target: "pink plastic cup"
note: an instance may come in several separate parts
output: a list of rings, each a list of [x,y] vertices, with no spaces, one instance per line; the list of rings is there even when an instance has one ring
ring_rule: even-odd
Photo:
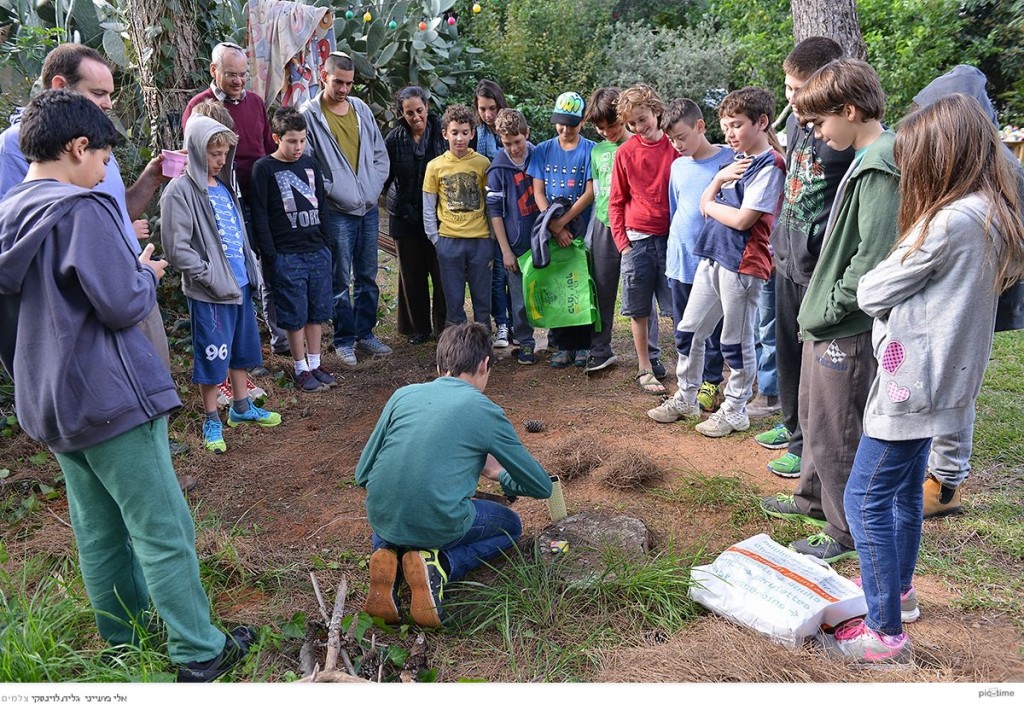
[[[184,172],[186,160],[186,154],[178,151],[166,150],[162,150],[163,157],[162,166],[162,172],[164,176],[171,178],[175,178],[179,176]]]

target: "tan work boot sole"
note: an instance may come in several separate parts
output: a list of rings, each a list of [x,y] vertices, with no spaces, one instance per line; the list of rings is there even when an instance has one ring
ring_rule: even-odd
[[[395,582],[397,578],[398,556],[393,550],[382,548],[373,552],[369,562],[370,582],[364,610],[372,616],[381,618],[385,623],[392,624],[401,621],[394,595]]]
[[[415,622],[422,627],[429,628],[440,628],[442,624],[430,585],[430,579],[427,565],[418,551],[410,550],[403,555],[402,560],[403,573],[406,583],[410,586],[411,595],[410,614]]]

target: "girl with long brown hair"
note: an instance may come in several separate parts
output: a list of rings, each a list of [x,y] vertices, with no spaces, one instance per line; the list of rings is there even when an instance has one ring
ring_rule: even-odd
[[[1020,221],[1017,176],[993,124],[973,98],[954,93],[906,117],[897,134],[893,153],[901,175],[897,241],[890,255],[859,281],[858,305],[875,319],[872,338],[878,367],[865,410],[863,432],[845,494],[845,510],[856,545],[867,606],[867,617],[841,625],[829,647],[850,658],[869,663],[911,662],[910,644],[901,623],[918,617],[912,581],[920,543],[923,512],[922,489],[931,437],[957,431],[973,422],[975,404],[992,346],[998,293],[1020,278],[1024,267],[1024,224]]]

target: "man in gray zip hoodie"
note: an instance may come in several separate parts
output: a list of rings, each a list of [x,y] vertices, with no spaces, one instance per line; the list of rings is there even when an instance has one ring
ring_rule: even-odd
[[[392,350],[372,334],[376,321],[379,291],[376,281],[379,213],[377,203],[389,173],[390,163],[383,137],[369,107],[363,101],[351,96],[355,73],[353,60],[343,52],[333,52],[328,58],[321,73],[323,90],[300,107],[308,125],[306,152],[317,161],[323,173],[328,200],[328,217],[324,225],[333,241],[334,344],[340,362],[348,366],[357,365],[356,350],[379,356],[390,354]]]

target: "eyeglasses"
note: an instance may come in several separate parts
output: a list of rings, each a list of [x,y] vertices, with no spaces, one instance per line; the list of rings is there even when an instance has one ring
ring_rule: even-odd
[[[229,80],[237,79],[244,80],[249,76],[249,72],[247,71],[242,73],[226,72],[219,74]]]

